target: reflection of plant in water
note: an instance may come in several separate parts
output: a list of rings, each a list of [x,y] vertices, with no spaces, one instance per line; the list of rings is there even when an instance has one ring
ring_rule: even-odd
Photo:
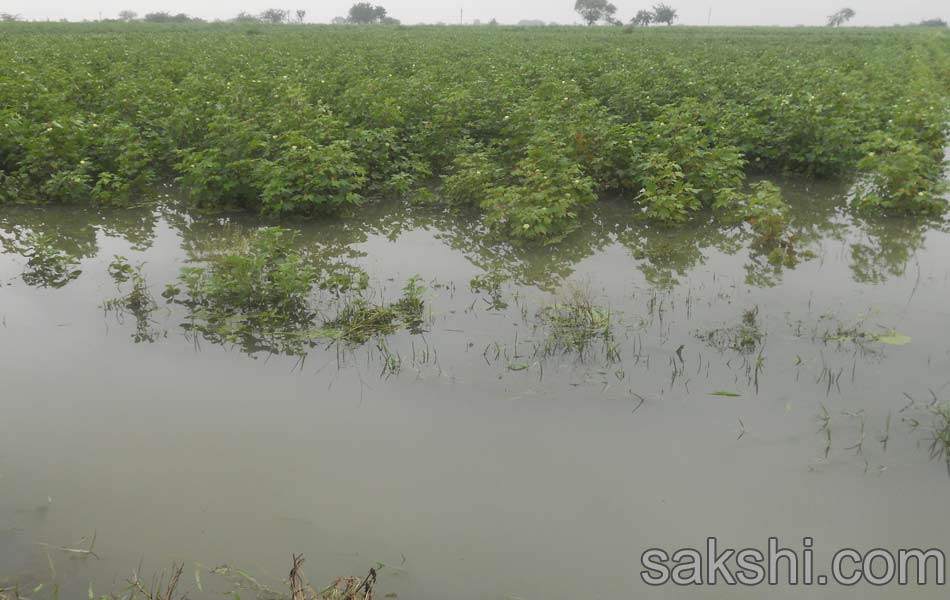
[[[27,285],[39,287],[61,288],[81,275],[81,270],[72,268],[79,262],[63,251],[55,247],[52,237],[44,233],[31,233],[26,238],[26,247],[20,252],[28,259],[27,267],[22,274],[22,278]]]
[[[715,206],[726,223],[747,225],[752,235],[750,246],[750,260],[745,267],[747,273],[746,281],[750,286],[767,287],[775,285],[784,270],[796,268],[802,259],[815,256],[809,251],[801,251],[799,234],[791,230],[789,216],[790,208],[783,198],[781,191],[774,183],[761,181],[752,185],[750,194],[719,203]]]
[[[860,222],[862,239],[851,244],[851,270],[856,281],[863,283],[882,283],[890,277],[902,277],[906,271],[907,265],[916,253],[923,248],[929,225],[923,222],[897,219],[868,219]]]
[[[132,267],[125,258],[117,255],[109,267],[109,273],[119,288],[121,284],[131,282],[133,288],[126,294],[106,301],[103,305],[104,312],[114,314],[117,320],[121,323],[125,314],[131,314],[137,323],[133,339],[136,343],[147,342],[154,342],[161,333],[154,326],[152,315],[159,308],[150,291],[142,271],[143,264]]]

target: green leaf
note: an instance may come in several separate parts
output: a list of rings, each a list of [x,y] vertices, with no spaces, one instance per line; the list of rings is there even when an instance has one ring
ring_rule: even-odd
[[[735,398],[741,397],[741,394],[736,393],[727,391],[716,391],[709,394],[715,396]]]
[[[912,340],[912,338],[898,333],[898,332],[892,330],[888,333],[875,336],[876,341],[889,345],[898,346],[903,346],[909,344]]]

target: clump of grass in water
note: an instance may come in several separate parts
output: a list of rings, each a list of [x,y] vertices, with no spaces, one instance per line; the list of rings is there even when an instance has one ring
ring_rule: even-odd
[[[882,333],[875,333],[867,330],[865,324],[871,314],[863,314],[855,322],[849,323],[838,321],[833,328],[827,330],[819,337],[825,342],[849,342],[860,345],[864,343],[871,343],[875,342],[895,346],[901,346],[909,344],[913,339],[900,333],[896,329],[881,326]]]
[[[474,277],[470,282],[470,289],[475,293],[485,293],[489,296],[486,300],[490,310],[505,310],[509,306],[502,296],[501,287],[504,282],[508,279],[505,275],[496,271],[491,271],[482,275]]]
[[[317,333],[321,337],[328,337],[353,343],[362,344],[375,337],[387,335],[403,327],[414,333],[422,333],[425,323],[425,304],[422,298],[426,288],[419,284],[420,278],[414,275],[404,287],[402,298],[391,304],[371,304],[366,298],[358,297],[343,304],[334,319],[325,322],[323,328]]]
[[[947,467],[948,476],[950,476],[950,403],[936,404],[931,407],[931,411],[933,415],[932,434],[932,439],[930,449],[931,456],[933,460],[942,459]]]
[[[619,359],[619,351],[614,341],[615,314],[609,308],[595,304],[588,291],[573,289],[562,300],[540,309],[537,314],[538,325],[546,331],[546,339],[536,348],[536,353],[544,357],[560,354],[571,353],[583,360],[588,358],[598,347],[602,349],[607,360],[612,362]]]
[[[739,324],[735,326],[709,330],[695,333],[694,335],[719,351],[732,350],[745,354],[753,353],[760,348],[765,338],[765,333],[759,322],[759,308],[755,306],[744,310]]]
[[[26,237],[27,247],[20,252],[27,258],[27,267],[22,274],[23,281],[28,285],[36,287],[61,288],[77,278],[81,275],[81,270],[73,268],[79,262],[61,250],[56,248],[51,237],[43,233],[33,233]]]
[[[152,319],[153,313],[159,309],[158,305],[150,291],[142,271],[142,263],[133,268],[124,256],[116,256],[109,267],[109,273],[118,286],[131,281],[132,289],[126,294],[106,301],[102,306],[105,312],[114,314],[117,320],[121,322],[126,314],[132,315],[136,322],[136,328],[132,338],[136,343],[153,342],[162,334],[154,327],[155,323]]]

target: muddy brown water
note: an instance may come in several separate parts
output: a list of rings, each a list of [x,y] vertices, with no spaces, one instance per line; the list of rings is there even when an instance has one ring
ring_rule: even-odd
[[[382,202],[350,218],[296,224],[303,244],[368,271],[373,293],[392,298],[415,273],[425,282],[429,321],[426,334],[395,333],[385,342],[402,360],[397,373],[387,373],[375,342],[349,349],[319,343],[303,360],[195,339],[182,330],[181,308],[164,305],[153,316],[154,342],[134,343],[135,320],[104,314],[101,304],[118,294],[107,268],[115,254],[140,263],[155,296],[221,232],[261,225],[251,218],[193,215],[165,205],[115,211],[15,208],[0,210],[0,547],[0,588],[19,578],[23,590],[46,585],[32,597],[51,597],[54,574],[63,598],[118,590],[140,563],[145,578],[176,561],[185,563],[183,586],[192,598],[217,597],[232,587],[208,569],[233,564],[278,589],[294,552],[307,555],[306,574],[317,584],[383,563],[379,591],[405,598],[840,598],[946,597],[938,587],[649,588],[639,580],[640,554],[648,548],[702,547],[710,535],[726,546],[765,548],[770,535],[797,549],[805,536],[815,537],[817,571],[825,572],[834,549],[935,547],[950,551],[948,466],[929,452],[936,420],[929,404],[950,402],[950,235],[932,223],[854,218],[844,208],[844,190],[834,185],[782,182],[791,202],[801,261],[776,268],[738,232],[703,222],[672,230],[636,222],[622,203],[601,203],[581,230],[559,245],[531,250],[491,241],[472,215]],[[535,327],[537,311],[571,290],[582,289],[597,305],[610,309],[617,356],[608,358],[599,345],[586,355],[536,353],[548,334]],[[59,288],[26,283],[20,241],[28,231],[43,232],[78,262],[81,275]],[[765,340],[750,353],[719,347],[701,338],[711,332],[729,332],[754,308]],[[470,279],[490,272],[506,276],[496,295],[471,290]],[[56,547],[84,548],[94,533],[98,559],[77,557]],[[874,336],[895,333],[910,339],[904,346],[882,343]],[[836,334],[855,325],[869,336],[855,341]]]

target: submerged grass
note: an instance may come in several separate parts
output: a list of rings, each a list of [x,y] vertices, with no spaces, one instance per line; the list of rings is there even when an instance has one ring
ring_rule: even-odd
[[[571,288],[556,302],[539,310],[536,315],[536,327],[543,330],[544,338],[536,347],[536,354],[542,358],[565,354],[571,354],[582,360],[589,358],[596,351],[601,350],[609,363],[619,360],[619,349],[615,339],[616,315],[609,307],[596,304],[589,291],[578,288]]]
[[[361,344],[373,338],[390,334],[404,327],[413,333],[422,333],[425,323],[425,304],[422,298],[425,288],[419,284],[420,278],[414,275],[403,288],[403,296],[391,304],[374,304],[362,296],[348,301],[344,301],[334,318],[325,322],[322,328],[316,331],[316,337],[327,337],[352,343]]]
[[[712,329],[695,333],[696,337],[713,347],[721,351],[731,350],[745,354],[753,353],[759,350],[765,339],[766,335],[759,320],[759,307],[755,306],[744,310],[740,322],[736,325],[727,327]]]

